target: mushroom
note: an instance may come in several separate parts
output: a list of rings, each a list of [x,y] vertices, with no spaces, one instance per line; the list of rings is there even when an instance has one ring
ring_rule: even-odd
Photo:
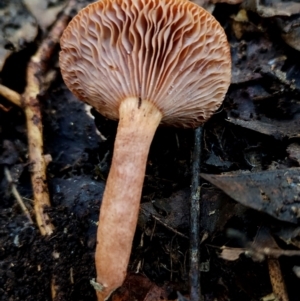
[[[95,256],[97,277],[95,284],[98,300],[106,300],[114,290],[120,286],[125,278],[135,232],[148,153],[152,139],[159,124],[170,125],[178,127],[196,127],[204,123],[220,106],[230,83],[231,75],[231,64],[230,49],[223,29],[213,16],[202,8],[187,0],[101,0],[87,6],[76,15],[66,29],[61,39],[60,66],[64,81],[70,90],[80,99],[89,104],[107,118],[119,120],[112,161],[101,206],[97,236],[97,244]]]

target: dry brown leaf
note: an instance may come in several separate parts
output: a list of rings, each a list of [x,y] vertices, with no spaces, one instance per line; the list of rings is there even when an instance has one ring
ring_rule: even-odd
[[[135,274],[131,273],[132,274],[128,274],[123,284],[112,296],[112,301],[127,301],[131,300],[140,301],[167,301],[168,293],[164,287],[159,287],[153,283],[145,276],[139,274]]]
[[[54,23],[53,22],[57,19],[57,16],[67,4],[67,1],[60,1],[59,4],[55,5],[51,5],[53,1],[45,0],[23,0],[24,4],[31,13],[36,19],[37,23],[38,23],[42,30],[44,30]]]
[[[222,247],[222,251],[220,255],[221,258],[225,260],[231,261],[235,261],[235,260],[239,259],[239,256],[244,253],[246,249],[242,248],[236,248]]]

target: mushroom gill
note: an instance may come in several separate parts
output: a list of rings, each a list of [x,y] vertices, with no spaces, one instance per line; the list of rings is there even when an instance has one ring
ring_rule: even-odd
[[[209,118],[220,105],[230,83],[231,71],[230,49],[223,29],[213,16],[202,8],[189,1],[169,0],[124,0],[103,0],[92,4],[81,11],[70,23],[61,40],[62,51],[60,57],[60,63],[64,80],[69,88],[77,97],[93,106],[103,115],[111,119],[119,119],[119,107],[122,100],[128,97],[134,97],[152,102],[163,114],[161,124],[183,127],[195,127]]]

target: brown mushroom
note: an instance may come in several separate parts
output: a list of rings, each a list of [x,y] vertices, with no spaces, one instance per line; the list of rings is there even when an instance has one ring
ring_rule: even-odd
[[[183,127],[195,127],[204,123],[221,104],[230,83],[231,73],[230,49],[223,29],[213,16],[197,5],[186,0],[102,0],[89,5],[72,20],[61,38],[60,66],[65,83],[78,98],[90,104],[103,115],[112,119],[119,119],[119,123],[112,162],[102,202],[97,235],[97,246],[95,255],[98,287],[98,300],[106,300],[112,291],[121,285],[125,277],[135,231],[147,158],[151,142],[158,125],[162,124]]]

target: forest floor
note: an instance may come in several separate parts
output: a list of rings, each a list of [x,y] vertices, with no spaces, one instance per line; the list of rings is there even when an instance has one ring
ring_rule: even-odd
[[[223,105],[203,127],[201,158],[201,217],[200,221],[201,261],[201,288],[204,301],[259,301],[299,301],[300,267],[300,36],[299,26],[300,3],[288,2],[272,1],[259,5],[257,1],[248,1],[243,4],[207,4],[226,31],[231,48],[232,60],[232,82]],[[95,277],[94,258],[98,215],[112,154],[117,122],[108,120],[75,98],[64,84],[59,71],[57,46],[50,65],[49,85],[39,97],[42,112],[44,152],[52,157],[47,169],[47,175],[51,204],[46,210],[54,227],[52,235],[41,235],[36,224],[30,223],[11,192],[14,184],[34,220],[33,195],[30,178],[31,164],[28,159],[28,142],[25,116],[22,109],[0,97],[0,301],[39,301],[52,300],[51,291],[54,280],[57,287],[56,301],[96,301],[95,289],[89,283]],[[178,292],[189,299],[189,208],[194,131],[159,127],[150,150],[142,196],[138,225],[133,246],[128,276],[124,285],[113,295],[112,300],[175,300]],[[27,64],[56,18],[57,12],[64,9],[64,1],[54,1],[49,8],[34,11],[33,6],[24,5],[29,1],[4,1],[0,2],[0,25],[3,36],[0,40],[0,60],[1,65],[0,83],[22,94],[25,88]],[[8,181],[7,170],[15,183]],[[52,1],[39,1],[48,4]]]

